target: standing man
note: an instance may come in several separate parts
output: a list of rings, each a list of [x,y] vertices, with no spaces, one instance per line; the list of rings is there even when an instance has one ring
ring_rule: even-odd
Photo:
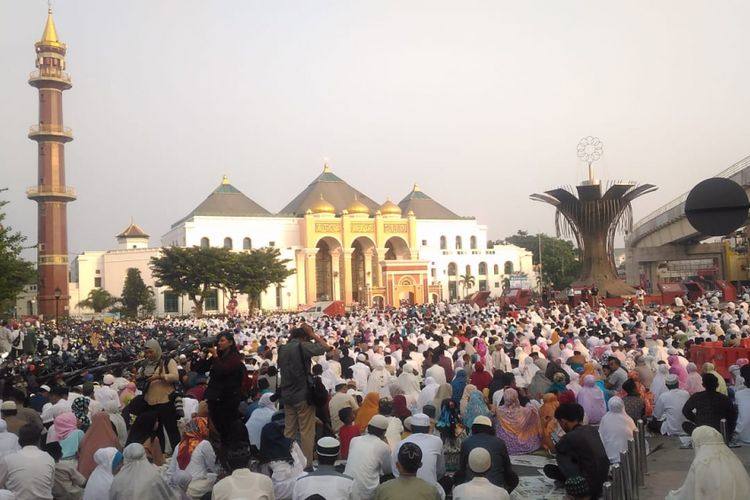
[[[312,384],[311,363],[311,357],[322,355],[333,348],[317,335],[309,325],[304,324],[300,327],[293,329],[290,333],[290,341],[279,348],[278,363],[281,374],[281,401],[284,406],[285,418],[285,436],[289,439],[295,439],[299,436],[303,452],[306,458],[306,468],[312,467],[313,461],[313,450],[315,438],[315,408],[311,401],[310,388]]]

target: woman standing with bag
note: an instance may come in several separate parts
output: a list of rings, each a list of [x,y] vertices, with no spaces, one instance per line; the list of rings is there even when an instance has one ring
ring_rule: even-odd
[[[138,379],[143,381],[148,385],[143,389],[145,401],[148,405],[148,410],[158,412],[160,425],[166,430],[172,449],[176,448],[180,441],[180,436],[177,424],[177,412],[171,397],[175,390],[174,384],[178,382],[179,378],[177,365],[173,358],[163,359],[161,347],[156,339],[146,341],[145,348],[145,362],[138,371]],[[164,442],[161,447],[164,452]]]

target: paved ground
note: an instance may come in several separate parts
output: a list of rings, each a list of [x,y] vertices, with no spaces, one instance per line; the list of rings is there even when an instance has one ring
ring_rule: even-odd
[[[655,437],[648,440],[653,451],[647,458],[649,472],[645,480],[646,488],[641,490],[640,500],[663,499],[670,490],[677,489],[682,485],[694,457],[694,451],[690,449],[686,450],[679,449],[679,440],[672,438]],[[733,449],[750,474],[750,445]]]
[[[690,449],[685,450],[679,448],[681,442],[676,438],[666,438],[660,436],[648,438],[652,453],[647,457],[648,473],[645,479],[646,487],[639,490],[641,500],[663,500],[670,490],[678,489],[682,485],[694,457],[694,451]],[[733,449],[750,474],[750,446]],[[539,476],[538,468],[513,466],[521,478]],[[563,493],[561,489],[554,490],[550,487],[546,495],[535,498],[559,499]],[[514,500],[522,500],[531,499],[530,495],[519,494],[514,496]]]

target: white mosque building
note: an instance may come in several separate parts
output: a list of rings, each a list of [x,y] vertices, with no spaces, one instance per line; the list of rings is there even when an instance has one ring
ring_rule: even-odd
[[[341,300],[348,306],[362,304],[373,306],[397,305],[406,302],[414,304],[462,298],[467,292],[486,291],[499,295],[506,280],[525,279],[535,284],[531,252],[513,245],[487,246],[487,227],[472,217],[459,216],[424,193],[417,185],[397,204],[389,200],[378,203],[337,176],[325,165],[322,173],[276,214],[266,210],[233,186],[225,176],[220,185],[192,211],[177,221],[161,239],[161,246],[225,247],[238,252],[265,247],[276,247],[295,272],[282,283],[267,290],[261,298],[261,307],[268,310],[296,310],[320,301]],[[158,315],[190,313],[192,302],[156,285],[148,264],[161,250],[149,246],[149,236],[133,222],[116,237],[120,246],[117,250],[83,252],[72,261],[70,314],[74,316],[91,313],[76,306],[93,288],[102,288],[117,296],[121,294],[127,268],[139,268],[145,282],[154,289]],[[205,313],[224,313],[230,298],[218,290],[204,300]],[[473,286],[464,287],[464,275],[473,276]],[[247,301],[239,297],[239,311],[247,310]]]

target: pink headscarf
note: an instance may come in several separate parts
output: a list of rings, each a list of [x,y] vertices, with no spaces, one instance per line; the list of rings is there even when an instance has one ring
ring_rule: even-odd
[[[672,355],[668,357],[668,362],[670,366],[669,373],[677,376],[679,381],[679,388],[685,389],[687,385],[688,381],[688,374],[684,367],[680,364],[678,356]]]
[[[696,364],[691,362],[687,365],[687,369],[688,375],[687,382],[684,388],[691,395],[697,392],[700,392],[704,390],[702,383],[702,377],[698,372]]]
[[[78,429],[78,421],[75,415],[71,412],[65,412],[54,418],[54,422],[55,432],[58,440],[63,440],[72,432]]]
[[[603,391],[596,385],[594,377],[591,375],[584,376],[584,384],[576,398],[577,402],[582,406],[590,424],[598,424],[606,413],[606,403]]]

